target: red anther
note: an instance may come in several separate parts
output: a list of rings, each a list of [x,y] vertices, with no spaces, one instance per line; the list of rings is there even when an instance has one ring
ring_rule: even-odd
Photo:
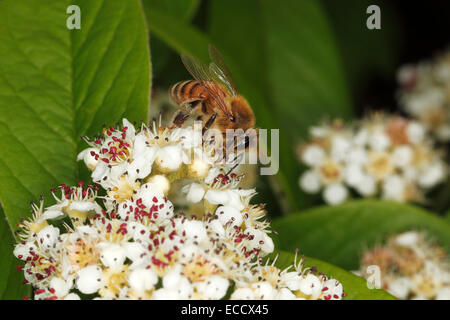
[[[78,182],[78,186],[81,187],[85,186],[84,185],[84,181],[79,180],[81,181]]]
[[[25,300],[30,300],[30,297],[28,296],[26,296],[22,299]]]

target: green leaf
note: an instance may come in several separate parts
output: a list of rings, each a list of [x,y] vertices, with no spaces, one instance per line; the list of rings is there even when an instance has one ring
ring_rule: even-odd
[[[18,299],[23,298],[26,296],[30,296],[31,291],[31,287],[26,285],[21,284],[24,279],[23,272],[17,270],[18,265],[20,264],[18,259],[13,254],[13,249],[12,244],[15,242],[12,231],[4,216],[3,211],[0,206],[0,255],[1,253],[0,266],[1,273],[0,282],[0,300]]]
[[[60,183],[73,184],[80,177],[75,155],[86,146],[79,138],[83,135],[92,135],[101,129],[102,124],[113,124],[123,117],[138,121],[146,120],[149,101],[150,72],[148,40],[142,9],[138,0],[122,1],[98,1],[82,0],[76,1],[32,0],[28,1],[2,0],[0,4],[0,137],[0,200],[3,207],[2,222],[6,216],[8,228],[12,230],[20,218],[29,214],[29,202]],[[66,25],[67,7],[74,4],[81,8],[81,29],[69,30]],[[7,272],[0,275],[0,288],[6,288]],[[2,234],[8,229],[2,225]]]
[[[429,235],[438,241],[450,253],[450,225],[444,220],[420,208],[410,205],[384,201],[370,200],[356,200],[337,206],[323,206],[308,210],[274,221],[271,227],[280,234],[276,239],[278,249],[291,251],[297,248],[304,254],[327,261],[348,270],[355,270],[359,268],[359,259],[362,251],[386,239],[389,235],[413,229],[428,231]]]
[[[450,223],[450,209],[449,211],[445,213],[444,217],[447,222]]]
[[[396,298],[383,290],[379,289],[369,289],[367,285],[366,280],[340,268],[319,260],[305,256],[304,263],[304,267],[316,267],[318,271],[323,273],[329,277],[339,280],[342,283],[344,291],[346,295],[345,300],[396,300]],[[288,267],[294,260],[294,255],[290,253],[281,251],[277,260],[276,265],[281,269]]]

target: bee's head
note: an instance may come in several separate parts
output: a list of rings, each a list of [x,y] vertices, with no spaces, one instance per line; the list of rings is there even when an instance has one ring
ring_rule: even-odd
[[[238,98],[233,99],[231,103],[232,114],[230,120],[233,124],[233,128],[240,128],[246,130],[250,128],[254,128],[255,122],[254,113],[245,99],[241,97],[236,97]]]

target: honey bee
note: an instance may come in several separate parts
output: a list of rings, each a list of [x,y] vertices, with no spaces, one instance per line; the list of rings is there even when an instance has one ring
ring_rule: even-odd
[[[179,82],[172,86],[169,92],[171,98],[181,109],[176,115],[173,121],[174,126],[180,126],[193,114],[197,114],[197,120],[202,121],[203,131],[212,128],[220,130],[225,135],[226,129],[242,129],[244,132],[255,127],[255,117],[253,111],[244,97],[240,95],[235,85],[230,72],[227,67],[223,58],[217,49],[209,44],[209,54],[212,62],[208,66],[192,56],[186,55],[181,55],[182,61],[186,68],[195,80],[188,80]],[[247,135],[245,138],[245,149],[247,149],[251,139]],[[229,147],[229,141],[225,143]]]

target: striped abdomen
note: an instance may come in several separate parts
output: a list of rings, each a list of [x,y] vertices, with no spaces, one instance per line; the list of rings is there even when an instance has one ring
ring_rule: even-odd
[[[205,100],[208,96],[206,89],[201,85],[199,81],[193,80],[188,80],[179,82],[172,86],[170,90],[170,95],[173,100],[176,104],[181,105],[195,101],[201,100]]]

